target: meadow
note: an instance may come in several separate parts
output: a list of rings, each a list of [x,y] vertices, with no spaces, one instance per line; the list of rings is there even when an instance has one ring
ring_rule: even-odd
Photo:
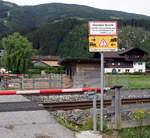
[[[114,75],[110,74],[112,75],[105,75],[105,87],[113,87],[115,85],[120,85],[124,87],[122,88],[150,88],[150,76],[142,75]]]

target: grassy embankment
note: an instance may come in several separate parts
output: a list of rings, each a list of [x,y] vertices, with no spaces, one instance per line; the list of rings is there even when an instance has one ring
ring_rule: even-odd
[[[107,87],[111,87],[115,85],[122,85],[124,89],[125,88],[128,88],[128,84],[129,86],[129,88],[146,88],[150,88],[150,76],[142,75],[105,75],[105,86]]]

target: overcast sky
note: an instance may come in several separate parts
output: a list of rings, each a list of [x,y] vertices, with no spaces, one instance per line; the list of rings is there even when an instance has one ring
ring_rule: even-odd
[[[9,1],[15,3],[19,5],[36,5],[46,3],[51,3],[55,2],[60,3],[65,3],[74,4],[87,5],[93,7],[99,8],[100,9],[104,9],[115,10],[128,12],[133,13],[142,14],[150,16],[150,0],[3,0],[5,1]]]

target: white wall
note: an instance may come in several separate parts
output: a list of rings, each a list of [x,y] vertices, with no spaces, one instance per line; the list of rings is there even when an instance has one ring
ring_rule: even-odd
[[[145,62],[133,62],[133,66],[134,72],[139,72],[139,70],[142,70],[142,72],[145,72],[146,68],[145,70]],[[141,63],[143,65],[138,65]]]
[[[128,69],[130,73],[138,72],[142,71],[140,72],[145,72],[146,68],[145,70],[145,62],[141,62],[141,65],[139,65],[139,62],[134,62],[133,64],[133,68],[115,68],[117,72],[120,73],[125,73],[127,69]],[[112,73],[112,71],[114,68],[105,68],[104,71],[106,73]],[[119,69],[120,71],[121,72],[118,71]]]

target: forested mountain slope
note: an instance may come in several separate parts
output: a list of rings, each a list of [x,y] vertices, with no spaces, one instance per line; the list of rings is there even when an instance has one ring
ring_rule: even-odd
[[[150,20],[150,17],[148,16],[141,15],[128,13],[118,11],[108,10],[104,10],[90,7],[81,5],[69,4],[55,3],[45,4],[33,6],[19,6],[13,3],[6,2],[2,1],[0,1],[0,23],[1,29],[0,31],[5,31],[6,29],[4,28],[11,29],[15,29],[19,27],[26,27],[50,23],[54,21],[61,20],[68,18],[74,18],[87,21],[90,20],[99,20],[126,19],[146,19]]]
[[[114,20],[118,22],[118,44],[119,48],[128,48],[134,46],[140,47],[148,52],[150,51],[150,17],[148,16],[141,15],[115,11],[98,9],[86,6],[70,4],[54,3],[40,5],[34,6],[19,6],[15,4],[7,2],[0,1],[0,48],[2,48],[1,43],[1,39],[14,32],[18,32],[27,37],[33,44],[33,48],[37,50],[36,54],[41,55],[57,55],[63,58],[68,57],[92,57],[93,54],[88,52],[88,21],[99,20]]]

